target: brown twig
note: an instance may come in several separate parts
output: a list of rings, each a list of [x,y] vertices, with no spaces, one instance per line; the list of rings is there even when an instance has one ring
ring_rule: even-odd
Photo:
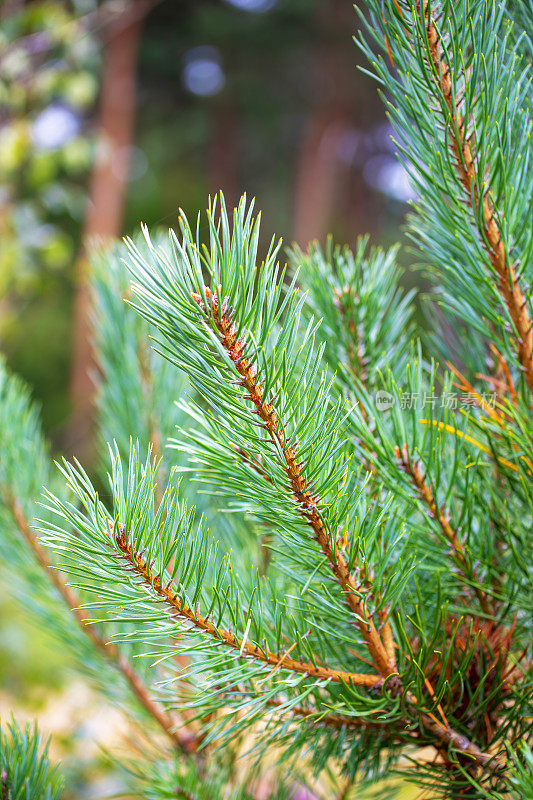
[[[506,420],[500,415],[499,411],[494,408],[488,403],[485,400],[467,379],[450,361],[445,361],[446,364],[458,380],[458,383],[454,383],[455,387],[461,389],[461,391],[466,392],[472,397],[478,407],[492,420],[502,427],[505,426]],[[495,385],[499,384],[497,380],[489,376],[485,376],[478,373],[476,377],[485,379],[492,382]]]
[[[266,700],[266,706],[275,709],[281,709],[283,713],[306,719],[310,719],[315,724],[320,724],[335,728],[350,728],[373,727],[382,728],[390,724],[386,721],[372,720],[368,716],[362,717],[355,717],[346,715],[322,713],[317,709],[313,709],[298,705],[287,708],[283,708],[284,704],[282,700],[271,697]],[[245,693],[239,688],[227,689],[219,691],[222,696],[235,696],[239,700]],[[250,696],[255,696],[250,693],[246,693]]]
[[[306,708],[302,706],[294,706],[287,709],[283,709],[283,713],[292,714],[303,719],[310,719],[314,724],[323,725],[337,729],[350,728],[365,728],[384,729],[390,724],[386,721],[373,720],[366,717],[353,717],[345,715],[331,714],[321,714],[317,709]],[[283,702],[274,698],[267,699],[267,706],[274,708],[282,708]]]
[[[197,796],[179,787],[175,787],[174,792],[176,795],[177,800],[198,800]]]
[[[168,583],[163,583],[161,575],[155,574],[144,560],[141,554],[135,552],[127,540],[124,526],[120,524],[114,534],[115,542],[129,565],[167,606],[176,617],[190,623],[193,628],[204,631],[222,644],[240,652],[243,657],[261,661],[272,665],[275,669],[285,669],[323,680],[372,687],[379,687],[383,682],[379,676],[342,672],[308,662],[302,662],[273,653],[249,642],[241,640],[229,631],[217,627],[208,619],[184,605]],[[505,763],[497,757],[483,751],[466,737],[439,721],[431,714],[422,712],[418,715],[423,727],[442,743],[468,756],[476,763],[495,771],[502,771],[505,767]],[[391,690],[397,694],[402,694],[407,702],[412,708],[416,708],[418,701],[409,691],[403,692],[400,685],[396,689],[391,681]]]
[[[243,336],[238,341],[227,309],[219,309],[216,295],[211,298],[211,290],[205,286],[205,295],[212,305],[213,321],[220,335],[221,342],[241,378],[240,383],[247,392],[246,398],[253,403],[255,412],[261,420],[277,452],[282,454],[293,501],[298,511],[313,531],[313,536],[321,547],[342,590],[348,605],[355,615],[357,624],[378,671],[383,677],[387,677],[396,671],[395,654],[387,651],[374,622],[367,614],[366,599],[350,570],[343,554],[337,544],[332,545],[319,511],[321,500],[313,495],[305,479],[305,465],[297,462],[298,443],[288,444],[282,425],[272,405],[263,395],[263,386],[258,379],[248,357],[244,355],[247,343]],[[201,297],[195,293],[192,299],[207,313]],[[391,627],[388,620],[383,623],[383,628]]]
[[[493,615],[492,605],[487,595],[479,586],[479,578],[474,567],[468,561],[464,547],[450,521],[448,512],[443,508],[438,507],[432,490],[421,471],[419,466],[411,459],[406,445],[401,450],[397,446],[394,453],[400,464],[402,469],[411,479],[419,495],[429,512],[429,516],[438,523],[441,533],[451,546],[453,557],[465,576],[472,581],[474,591],[483,612],[488,615]]]
[[[128,563],[143,580],[145,584],[150,586],[157,595],[167,606],[175,616],[190,623],[191,627],[206,633],[222,644],[241,653],[243,657],[264,662],[276,670],[281,669],[307,675],[317,679],[369,687],[379,686],[382,682],[380,675],[347,672],[309,662],[305,662],[289,657],[288,651],[280,655],[238,637],[230,631],[216,626],[208,617],[203,617],[198,611],[194,611],[182,602],[170,583],[164,583],[164,576],[154,573],[141,554],[134,551],[126,538],[126,534],[123,524],[118,524],[118,530],[114,530],[114,537],[116,544]]]
[[[497,360],[501,371],[505,377],[506,381],[506,386],[505,388],[510,394],[512,402],[516,405],[518,401],[516,389],[508,366],[504,356],[498,351],[494,344],[490,343],[490,349]]]
[[[452,91],[452,77],[449,64],[442,54],[442,44],[430,13],[428,1],[423,0],[423,11],[433,74],[443,95],[450,116],[444,123],[450,130],[449,140],[459,179],[465,190],[465,200],[472,209],[476,218],[481,217],[482,243],[498,280],[498,290],[507,307],[517,333],[516,349],[529,387],[533,390],[533,329],[527,306],[527,299],[521,290],[515,268],[505,248],[490,191],[479,187],[476,175],[476,147],[475,132],[467,136],[467,122],[461,112],[459,104]],[[417,4],[420,13],[420,0]]]
[[[172,742],[174,746],[187,753],[193,752],[197,746],[196,737],[192,732],[175,729],[175,723],[168,715],[160,704],[151,698],[148,688],[116,645],[100,634],[95,625],[89,623],[80,608],[80,600],[71,587],[66,584],[58,570],[51,564],[46,550],[32,531],[20,504],[16,499],[8,498],[8,504],[21,535],[33,553],[37,561],[65,602],[80,627],[95,646],[122,674],[140,703],[159,725]]]
[[[219,334],[221,343],[241,378],[240,385],[248,392],[244,397],[252,402],[255,412],[261,420],[277,453],[282,455],[292,497],[297,509],[311,529],[343,591],[347,604],[354,613],[356,621],[377,670],[384,680],[388,679],[389,692],[397,696],[403,696],[407,704],[417,715],[423,727],[440,742],[468,756],[479,765],[494,771],[505,770],[505,763],[497,757],[483,751],[466,737],[436,719],[430,714],[418,710],[418,701],[410,691],[405,691],[396,673],[396,663],[392,631],[389,620],[381,616],[381,635],[366,610],[366,600],[349,568],[342,551],[336,542],[333,547],[319,511],[321,501],[311,491],[305,480],[305,464],[297,462],[298,443],[288,444],[283,426],[269,400],[264,397],[263,385],[258,378],[249,358],[245,353],[247,349],[247,341],[244,333],[237,339],[232,319],[232,312],[225,300],[219,307],[219,300],[209,287],[204,287],[204,294],[211,308],[206,308],[201,296],[195,293],[193,299],[208,318],[206,322],[214,325]],[[230,646],[236,647],[238,642],[229,641]]]

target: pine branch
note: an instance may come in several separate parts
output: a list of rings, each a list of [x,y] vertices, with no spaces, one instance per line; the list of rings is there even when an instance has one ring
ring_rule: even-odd
[[[144,708],[157,723],[175,746],[185,753],[192,753],[197,748],[197,740],[192,732],[178,729],[160,704],[151,698],[148,688],[113,642],[107,639],[98,632],[96,626],[88,622],[80,608],[80,600],[72,589],[62,578],[58,569],[51,564],[46,550],[33,533],[19,502],[11,497],[6,497],[6,506],[10,509],[20,533],[32,552],[37,561],[65,602],[79,626],[95,646],[111,664],[121,672],[133,693]]]
[[[232,311],[224,302],[220,307],[216,295],[211,296],[210,287],[204,287],[206,299],[211,303],[214,323],[220,335],[222,344],[241,379],[240,384],[248,393],[246,397],[253,403],[257,415],[261,419],[275,449],[282,457],[291,492],[292,499],[299,513],[310,527],[343,591],[347,603],[356,617],[356,623],[366,643],[375,665],[382,677],[387,677],[396,670],[396,665],[389,620],[384,621],[383,626],[389,646],[387,650],[371,617],[367,614],[366,599],[361,597],[361,589],[357,584],[340,549],[332,546],[320,512],[321,500],[312,493],[305,476],[305,463],[297,463],[298,443],[288,444],[283,425],[272,404],[264,397],[264,387],[249,360],[243,353],[248,349],[248,343],[244,334],[237,338]],[[208,313],[199,294],[193,293],[193,298],[204,312]]]
[[[267,708],[278,709],[282,716],[292,716],[306,720],[313,724],[340,730],[346,730],[350,729],[363,730],[387,731],[394,727],[396,735],[401,736],[403,722],[393,724],[389,721],[373,719],[369,716],[353,716],[346,714],[332,714],[318,708],[313,708],[288,702],[269,695],[263,702]],[[245,696],[255,699],[255,695],[238,688],[220,690],[220,694],[238,702]],[[410,733],[406,728],[406,736]]]
[[[186,790],[179,787],[175,787],[176,796],[177,800],[199,800],[197,796]]]
[[[221,337],[221,343],[242,379],[241,384],[245,389],[275,448],[284,458],[286,471],[293,498],[299,511],[313,530],[314,537],[318,542],[343,590],[348,604],[356,616],[358,626],[378,670],[384,678],[390,678],[396,671],[393,637],[388,620],[384,623],[385,638],[381,638],[371,618],[367,622],[366,603],[360,599],[360,593],[342,553],[338,548],[333,549],[319,513],[320,499],[313,495],[305,481],[305,465],[297,462],[297,444],[287,445],[283,426],[272,404],[264,397],[263,386],[248,357],[244,356],[248,344],[242,330],[240,337],[236,336],[233,311],[225,304],[219,305],[217,296],[208,287],[204,287],[204,294],[212,308],[208,311],[200,295],[194,292],[193,298],[206,314],[212,312],[212,320]],[[499,772],[505,768],[505,763],[496,756],[484,752],[473,742],[447,725],[441,723],[430,714],[420,713],[419,717],[423,727],[441,742],[467,755],[485,768]],[[416,711],[417,701],[411,691],[405,691],[398,678],[394,677],[388,681],[392,695],[403,697],[412,709]]]
[[[487,595],[480,587],[480,581],[475,569],[467,559],[465,549],[456,532],[450,523],[449,514],[445,508],[438,508],[431,487],[427,482],[418,465],[411,459],[406,445],[401,449],[396,447],[395,454],[402,468],[411,479],[417,491],[428,510],[431,518],[437,521],[444,538],[448,541],[452,549],[452,555],[465,576],[472,583],[475,594],[479,601],[482,611],[489,616],[495,612]]]
[[[336,290],[334,295],[335,299],[335,304],[338,309],[340,318],[342,322],[346,327],[350,336],[348,343],[348,349],[349,367],[352,372],[360,382],[362,387],[366,389],[368,377],[368,373],[367,369],[369,360],[365,352],[365,344],[360,327],[356,326],[353,313],[351,315],[346,307],[352,301],[350,288],[344,286],[342,291]]]
[[[497,522],[492,506],[486,502],[487,492],[491,492],[496,503],[508,495],[493,491],[492,474],[483,454],[518,473],[520,461],[527,466],[527,456],[519,448],[511,426],[502,429],[499,417],[497,423],[472,413],[458,418],[450,413],[447,402],[452,386],[450,374],[440,376],[436,364],[426,369],[419,347],[412,350],[412,364],[398,379],[407,382],[401,390],[391,372],[382,379],[381,387],[392,399],[393,407],[389,414],[375,413],[369,423],[355,415],[351,418],[359,458],[369,457],[377,476],[397,497],[401,495],[407,506],[401,514],[413,515],[413,500],[419,512],[429,521],[435,544],[431,555],[435,569],[441,569],[443,551],[441,546],[443,539],[450,544],[450,554],[478,601],[474,607],[489,616],[504,612],[505,591],[501,587],[495,566],[501,555],[495,552],[498,529],[508,544],[508,522]],[[421,548],[425,549],[428,538],[427,524],[421,525],[417,518],[416,523]],[[430,419],[420,419],[420,403],[426,403],[425,397],[431,402]],[[453,577],[449,584],[451,602],[455,601],[457,589]],[[509,449],[516,452],[517,465],[499,455],[509,456]],[[477,397],[465,395],[473,404]],[[471,614],[470,604],[463,613]],[[368,392],[362,399],[369,403]],[[436,393],[439,382],[440,396]]]
[[[208,634],[221,643],[252,659],[258,660],[273,666],[273,673],[281,669],[303,674],[317,679],[376,688],[382,684],[382,679],[378,676],[338,671],[312,663],[301,662],[289,657],[291,647],[281,656],[240,639],[229,631],[217,627],[209,620],[183,603],[173,589],[171,581],[167,581],[161,574],[152,572],[150,565],[144,560],[142,553],[135,552],[128,541],[125,527],[119,522],[116,531],[110,522],[110,526],[116,544],[127,561],[128,565],[142,580],[167,606],[176,617],[187,621],[195,628]],[[491,771],[500,772],[506,769],[506,763],[497,756],[484,752],[473,742],[447,725],[440,722],[430,714],[422,712],[418,714],[422,726],[440,742],[469,757],[478,764]],[[400,682],[393,678],[389,683],[390,692],[394,695],[403,697],[412,710],[417,710],[418,701],[412,693],[403,689]]]
[[[428,0],[423,0],[423,5],[417,0],[417,9],[423,16],[427,38],[426,43],[431,61],[433,78],[444,98],[450,117],[443,122],[450,133],[448,140],[455,162],[458,175],[465,191],[465,201],[473,211],[475,224],[481,219],[482,243],[488,255],[493,269],[499,279],[498,290],[506,305],[517,332],[517,353],[529,386],[533,391],[533,324],[527,309],[528,301],[521,290],[516,270],[504,245],[498,220],[502,217],[494,206],[490,187],[480,187],[476,175],[477,168],[476,159],[477,144],[475,132],[467,133],[469,121],[462,115],[459,103],[452,89],[453,67],[450,59],[445,53]]]
[[[231,747],[223,750],[211,751],[207,760],[203,761],[201,771],[190,759],[185,761],[177,754],[173,754],[170,758],[156,754],[154,758],[120,762],[130,776],[131,795],[145,800],[226,800],[230,797],[234,800],[258,800],[260,794],[246,791],[255,771],[247,769],[243,762],[237,763],[238,753]],[[275,793],[275,798],[282,800],[282,794]],[[289,788],[283,797],[289,796]]]
[[[92,254],[91,260],[91,284],[95,296],[94,331],[94,348],[100,376],[97,399],[99,439],[105,453],[108,441],[116,441],[122,454],[127,458],[131,438],[139,441],[145,450],[151,443],[153,454],[160,458],[160,474],[162,483],[169,469],[168,452],[165,448],[167,438],[180,421],[174,400],[184,391],[185,379],[150,347],[150,328],[133,310],[127,301],[131,294],[126,269],[122,260],[126,247],[118,244]]]
[[[322,725],[336,729],[347,729],[351,728],[360,729],[376,729],[384,730],[389,728],[391,723],[387,721],[372,720],[367,717],[354,717],[346,715],[336,714],[330,714],[321,712],[317,709],[306,708],[298,705],[293,705],[286,707],[283,701],[274,698],[270,698],[265,702],[268,707],[281,709],[283,713],[290,714],[303,719],[309,720],[315,724]]]
[[[309,662],[304,662],[291,658],[289,654],[295,646],[290,647],[281,655],[262,648],[236,636],[231,631],[215,626],[210,619],[202,616],[197,610],[193,610],[183,603],[172,587],[172,582],[166,581],[163,575],[152,572],[150,565],[146,563],[142,553],[135,552],[128,542],[124,525],[119,523],[113,534],[116,544],[127,560],[128,564],[168,607],[177,618],[185,620],[193,627],[206,633],[222,644],[239,652],[242,656],[261,661],[273,667],[272,674],[282,669],[323,680],[369,687],[377,687],[383,682],[379,675],[345,672]]]
[[[315,355],[312,347],[316,324],[311,320],[301,340],[296,333],[302,300],[292,284],[285,293],[272,245],[262,266],[257,268],[258,225],[242,200],[235,212],[232,231],[222,197],[220,221],[214,219],[214,209],[209,210],[210,249],[194,238],[185,217],[180,218],[183,241],[171,236],[175,250],[171,259],[152,247],[148,263],[133,245],[130,249],[139,283],[134,289],[141,301],[140,312],[159,330],[162,353],[186,373],[209,409],[191,405],[186,408],[202,431],[191,430],[178,447],[189,452],[199,478],[215,485],[218,492],[237,497],[241,508],[268,522],[278,532],[289,559],[305,568],[293,577],[314,600],[313,613],[317,620],[312,632],[323,648],[330,647],[322,632],[338,620],[355,627],[367,646],[384,688],[378,703],[394,701],[382,714],[413,724],[415,718],[438,748],[455,751],[461,763],[498,775],[505,770],[505,761],[480,747],[445,721],[440,721],[427,709],[427,676],[418,674],[412,690],[395,671],[395,647],[390,624],[390,606],[399,604],[410,570],[399,562],[404,540],[397,519],[381,496],[371,503],[357,504],[357,475],[351,472],[346,437],[357,411],[346,414],[346,403],[332,401],[327,372],[317,379],[323,348]],[[164,569],[171,551],[158,554],[153,534],[136,533],[136,518],[127,536],[141,545],[133,553],[142,557],[143,583],[157,582],[156,595],[165,587]],[[340,605],[324,581],[327,571],[334,576],[344,602]],[[247,628],[263,610],[260,602],[247,608],[243,623]],[[318,554],[303,536],[302,522],[312,530],[312,540],[319,544]],[[193,617],[184,589],[174,613],[181,614],[184,604]],[[224,605],[240,625],[241,607],[236,595],[237,611],[232,612],[225,594]],[[366,608],[370,599],[377,604],[378,627]],[[390,433],[380,445],[391,462]],[[234,650],[247,640],[246,634],[228,642]],[[462,719],[455,706],[446,712],[462,726]],[[411,647],[398,617],[398,630],[407,649]],[[441,708],[436,692],[430,691],[429,700]],[[149,542],[150,558],[143,558],[144,541]],[[360,699],[363,708],[373,701],[370,695]],[[322,608],[326,592],[331,610]],[[151,558],[157,559],[158,570],[151,570]],[[399,493],[413,508],[407,491]],[[429,660],[419,642],[423,664]],[[169,586],[169,603],[177,599]],[[339,641],[351,637],[349,627]],[[134,576],[138,569],[129,554]],[[211,276],[210,286],[206,285],[205,272]],[[402,474],[396,462],[393,475]],[[346,604],[351,614],[341,615]],[[369,522],[362,528],[361,517]]]
[[[457,732],[448,725],[441,723],[431,715],[422,712],[420,719],[423,727],[448,749],[450,748],[469,757],[472,760],[472,764],[476,764],[486,769],[491,772],[500,773],[504,773],[507,769],[507,764],[505,760],[498,756],[484,751],[477,745],[462,734]],[[408,693],[406,693],[406,700],[411,703],[416,703],[416,699]]]
[[[374,247],[368,248],[368,237],[359,237],[354,251],[334,244],[329,236],[324,250],[314,241],[305,252],[296,247],[289,251],[293,270],[298,274],[300,284],[309,292],[303,310],[305,317],[321,319],[321,336],[325,342],[324,356],[336,376],[340,390],[345,393],[353,381],[359,381],[363,388],[370,389],[381,369],[402,363],[405,349],[412,334],[413,291],[403,292],[400,286],[401,271],[397,263],[397,246],[387,251]]]

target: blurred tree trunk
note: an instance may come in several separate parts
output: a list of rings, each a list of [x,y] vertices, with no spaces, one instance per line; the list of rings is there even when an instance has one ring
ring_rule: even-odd
[[[140,38],[146,15],[153,4],[152,0],[131,0],[124,5],[124,10],[110,21],[105,35],[99,111],[97,123],[97,152],[90,180],[88,201],[77,268],[77,287],[74,306],[72,358],[70,393],[72,405],[72,414],[67,446],[81,457],[90,455],[95,387],[93,377],[95,367],[91,339],[91,299],[88,275],[87,249],[93,241],[104,242],[121,235],[129,169],[130,151],[134,136],[136,101],[136,76]]]
[[[313,102],[309,119],[304,131],[295,181],[293,231],[294,239],[304,248],[310,240],[315,238],[322,239],[328,229],[330,216],[338,191],[344,165],[339,157],[339,143],[344,133],[349,129],[353,100],[348,79],[352,66],[346,64],[345,48],[338,44],[337,39],[345,34],[352,24],[350,4],[335,1],[319,5],[316,19],[317,37],[324,42],[317,47],[314,76],[312,83]]]
[[[330,216],[337,197],[342,164],[338,156],[338,142],[349,126],[342,107],[334,108],[315,109],[305,131],[298,164],[296,179],[293,233],[295,241],[305,248],[309,241],[316,239],[322,240],[328,230]]]

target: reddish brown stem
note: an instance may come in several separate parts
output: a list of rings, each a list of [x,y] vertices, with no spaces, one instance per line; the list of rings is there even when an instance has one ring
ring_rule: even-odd
[[[468,756],[472,759],[472,764],[476,763],[494,772],[503,772],[506,768],[505,761],[499,757],[483,751],[466,737],[447,726],[438,722],[427,714],[421,714],[420,717],[424,728],[428,731],[436,738],[447,748],[451,747],[455,750]]]
[[[516,389],[506,361],[504,357],[492,343],[491,345],[491,350],[498,362],[499,368],[505,377],[505,391],[509,392],[512,401],[515,406],[518,402]]]
[[[366,717],[354,717],[342,715],[328,714],[316,716],[319,712],[315,709],[306,708],[301,706],[294,706],[289,709],[284,709],[284,713],[290,714],[305,719],[310,719],[313,724],[322,725],[338,729],[349,728],[355,728],[383,729],[391,725],[386,721],[379,721]],[[273,708],[278,708],[282,706],[282,701],[272,698],[267,701],[267,705]]]
[[[213,320],[221,338],[221,342],[242,379],[241,383],[254,407],[277,451],[282,453],[292,499],[298,511],[310,527],[343,591],[347,604],[356,616],[356,622],[381,677],[387,677],[396,671],[394,652],[386,649],[373,620],[367,613],[365,598],[349,568],[344,556],[337,544],[332,545],[319,511],[321,500],[313,495],[306,482],[304,466],[297,462],[297,444],[288,444],[280,421],[270,402],[264,398],[262,385],[258,380],[249,359],[244,354],[246,343],[242,337],[237,341],[233,325],[227,312],[219,313],[216,295],[212,300]],[[193,295],[194,300],[203,308],[203,301],[199,295]],[[210,290],[207,286],[205,290],[207,299],[212,299]],[[388,620],[383,623],[383,629],[388,629],[390,625]],[[387,631],[387,639],[392,638],[392,634]]]
[[[304,465],[297,462],[297,445],[288,443],[281,423],[271,403],[264,397],[263,386],[257,377],[249,358],[245,355],[247,344],[244,334],[238,340],[231,319],[231,311],[222,305],[208,287],[204,287],[205,297],[212,307],[207,310],[200,295],[193,294],[194,300],[214,325],[220,336],[221,343],[241,378],[240,385],[248,391],[246,396],[253,404],[255,412],[262,421],[277,452],[282,453],[293,500],[299,512],[310,527],[342,589],[348,605],[355,615],[357,625],[366,643],[374,664],[383,679],[389,678],[389,691],[397,696],[403,696],[410,709],[417,714],[423,727],[439,741],[469,756],[480,765],[492,770],[501,770],[506,767],[501,760],[485,752],[464,736],[419,709],[416,697],[402,687],[401,680],[394,674],[396,667],[393,636],[389,621],[382,610],[381,635],[366,612],[365,598],[359,588],[338,545],[331,546],[330,538],[319,513],[320,498],[314,496],[306,483]],[[237,647],[238,641],[230,646]]]
[[[424,12],[429,50],[432,63],[433,73],[444,98],[450,117],[445,122],[450,129],[449,139],[459,178],[465,190],[465,200],[472,209],[477,219],[480,215],[482,219],[482,242],[498,280],[498,290],[507,307],[516,330],[517,337],[516,346],[519,360],[530,388],[533,390],[533,332],[532,321],[529,315],[527,299],[521,290],[515,268],[506,251],[490,191],[485,189],[481,195],[476,176],[476,162],[475,157],[476,147],[475,134],[467,135],[467,121],[462,115],[459,105],[452,92],[452,77],[448,63],[442,55],[442,46],[432,18],[428,10],[428,1],[424,0]]]
[[[222,644],[241,653],[243,657],[261,661],[271,666],[274,672],[281,669],[307,675],[317,679],[370,687],[381,685],[383,679],[378,675],[347,672],[333,669],[310,662],[304,662],[291,658],[288,653],[282,654],[274,653],[248,641],[240,639],[230,631],[214,625],[208,617],[204,617],[184,604],[170,584],[164,582],[162,575],[153,573],[150,567],[144,560],[141,554],[135,552],[127,540],[123,526],[119,525],[114,535],[117,546],[128,561],[128,565],[132,565],[136,572],[167,606],[175,616],[190,623],[195,629],[205,632]]]
[[[396,455],[404,472],[410,477],[428,511],[431,518],[437,522],[444,537],[451,546],[454,559],[463,573],[473,584],[473,589],[483,612],[488,615],[493,615],[493,609],[490,600],[483,590],[479,588],[479,578],[474,568],[468,562],[463,544],[459,539],[455,530],[450,523],[447,512],[442,508],[438,507],[431,488],[425,479],[419,467],[410,457],[405,444],[402,449],[396,448]]]
[[[134,694],[145,709],[156,721],[175,746],[186,753],[192,753],[197,747],[196,736],[189,731],[175,730],[175,724],[160,704],[151,698],[147,687],[128,661],[113,643],[100,634],[95,625],[89,624],[79,607],[80,601],[77,595],[64,581],[60,573],[50,562],[46,550],[33,533],[20,504],[17,500],[10,500],[9,505],[19,531],[41,567],[64,600],[78,624],[94,645],[123,675]]]

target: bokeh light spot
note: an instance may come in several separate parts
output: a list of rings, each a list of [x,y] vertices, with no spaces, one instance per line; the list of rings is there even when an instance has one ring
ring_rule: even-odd
[[[63,104],[52,104],[43,110],[37,117],[31,129],[31,139],[36,149],[49,150],[57,149],[77,135],[81,124],[80,117],[69,107]]]
[[[217,94],[225,86],[225,76],[221,66],[219,52],[213,47],[202,46],[189,50],[184,59],[183,82],[186,89],[194,94],[207,97]]]

